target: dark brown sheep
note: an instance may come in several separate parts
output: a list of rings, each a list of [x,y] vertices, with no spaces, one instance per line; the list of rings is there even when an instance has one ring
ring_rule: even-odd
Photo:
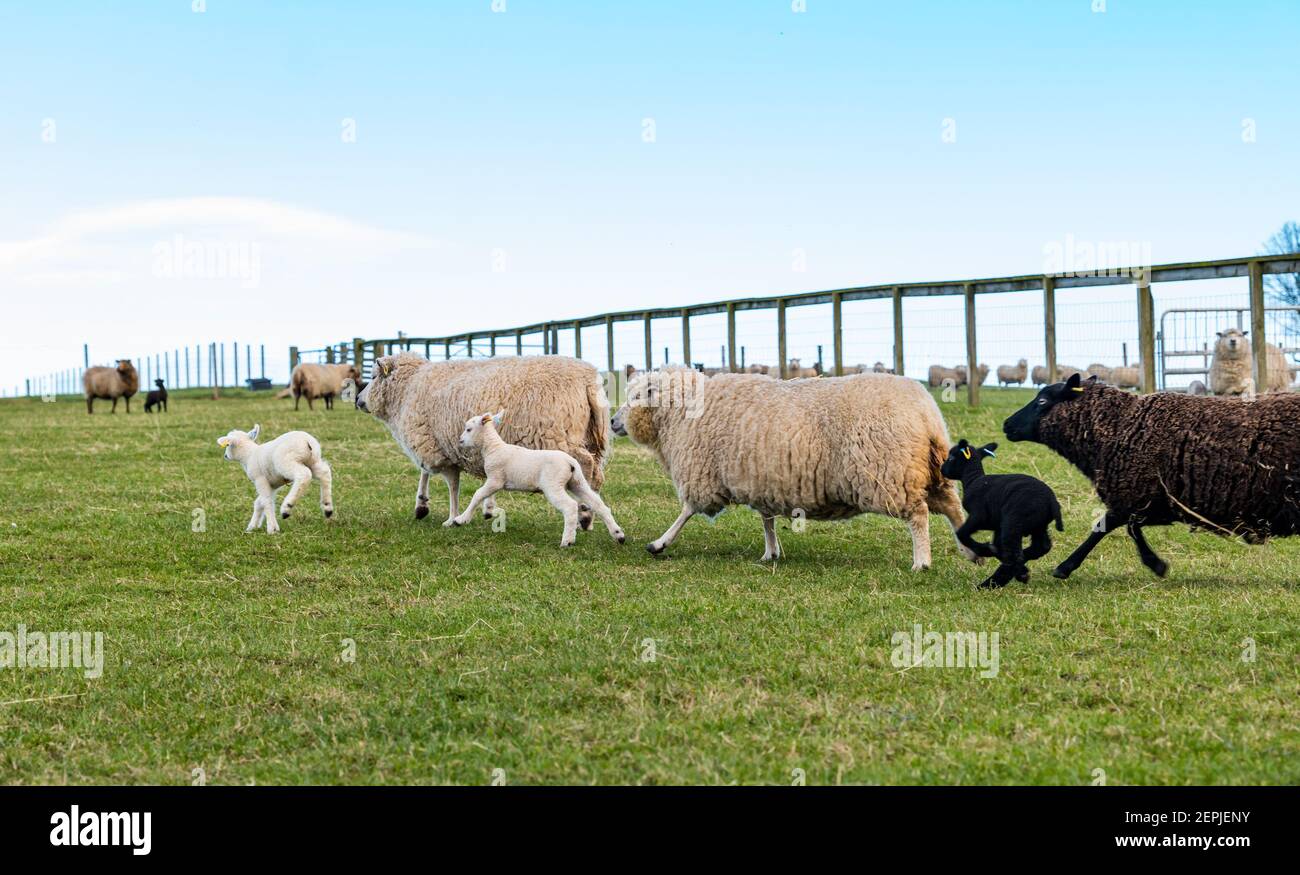
[[[115,368],[103,367],[93,367],[86,370],[83,379],[88,414],[93,414],[93,400],[98,399],[111,399],[113,403],[112,412],[115,412],[118,398],[124,398],[126,402],[126,413],[130,412],[130,398],[138,391],[139,383],[138,374],[130,359],[119,360]]]
[[[1179,393],[1162,393],[1140,396],[1072,376],[1067,381],[1042,388],[1035,399],[1004,422],[1003,430],[1012,441],[1029,440],[1046,445],[1075,465],[1092,481],[1108,512],[1089,536],[1053,573],[1059,578],[1068,578],[1109,530],[1124,525],[1135,542],[1143,563],[1160,577],[1167,573],[1168,564],[1153,552],[1142,534],[1143,526],[1182,523],[1256,541],[1300,532],[1300,394],[1264,395],[1253,401],[1200,397]]]

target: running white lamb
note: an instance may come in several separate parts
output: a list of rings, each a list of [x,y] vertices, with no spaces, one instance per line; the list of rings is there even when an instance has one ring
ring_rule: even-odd
[[[261,425],[255,425],[249,433],[233,430],[217,440],[217,444],[225,449],[225,460],[239,462],[257,490],[252,516],[246,530],[251,532],[265,522],[267,532],[273,534],[279,531],[275,513],[275,492],[287,483],[292,484],[281,505],[280,511],[282,518],[288,518],[294,505],[314,477],[320,482],[320,504],[325,517],[330,518],[333,514],[331,468],[322,457],[319,440],[304,431],[291,431],[263,445],[256,444]]]
[[[444,526],[465,525],[480,504],[502,490],[542,493],[565,517],[561,548],[575,544],[580,502],[593,510],[605,525],[611,536],[621,545],[626,537],[601,497],[590,487],[579,463],[567,453],[557,450],[538,450],[506,443],[496,429],[505,411],[495,414],[485,413],[468,419],[458,442],[463,448],[477,447],[482,454],[485,482],[474,494],[468,507],[459,515],[444,522]]]

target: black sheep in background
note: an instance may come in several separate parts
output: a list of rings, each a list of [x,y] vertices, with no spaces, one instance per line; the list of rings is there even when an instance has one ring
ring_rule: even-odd
[[[167,404],[168,394],[164,386],[164,382],[161,378],[154,381],[157,388],[149,392],[146,397],[145,410],[146,413],[152,412],[155,407],[160,407],[163,412],[167,412]]]
[[[1050,551],[1052,545],[1048,527],[1054,522],[1058,531],[1064,531],[1059,502],[1050,487],[1038,479],[1022,474],[986,475],[983,470],[984,457],[993,457],[996,443],[974,448],[963,438],[950,452],[940,469],[943,476],[963,482],[962,503],[968,517],[956,533],[960,542],[981,556],[999,558],[1001,565],[979,585],[984,588],[1005,586],[1013,577],[1022,582],[1028,581],[1029,571],[1025,561],[1039,558]],[[992,546],[974,540],[972,536],[976,531],[992,531]],[[1024,537],[1031,538],[1029,549],[1022,548]]]
[[[1267,394],[1250,401],[1233,398],[1198,397],[1174,392],[1136,395],[1072,375],[1066,382],[1044,387],[1030,403],[1004,421],[1004,433],[1013,441],[1030,440],[1046,445],[1075,465],[1091,480],[1107,511],[1104,519],[1053,574],[1066,579],[1110,530],[1124,525],[1135,542],[1142,562],[1162,578],[1169,567],[1146,543],[1142,527],[1180,522],[1257,542],[1271,536],[1300,534],[1300,395],[1288,393]]]

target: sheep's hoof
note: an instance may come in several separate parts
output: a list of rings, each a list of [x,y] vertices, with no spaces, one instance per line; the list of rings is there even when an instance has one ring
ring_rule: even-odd
[[[288,519],[290,516],[290,510],[281,510],[281,519]]]
[[[979,588],[986,589],[992,589],[1005,587],[1008,581],[998,581],[992,575],[979,584]]]
[[[1163,578],[1167,575],[1169,568],[1168,563],[1163,560],[1157,558],[1148,566],[1158,577]]]
[[[918,562],[913,564],[911,568],[912,571],[924,571],[930,568],[930,563],[920,563]]]
[[[461,525],[458,519],[454,517],[448,519],[443,522],[443,527],[455,527]]]
[[[485,520],[492,520],[495,516],[495,512],[490,510],[484,510],[481,517]]]
[[[588,512],[586,513],[580,512],[578,523],[580,530],[587,531],[591,529],[593,522],[593,515]]]
[[[415,512],[415,518],[418,520],[425,518],[429,515],[429,507],[426,505],[417,505]]]
[[[562,549],[563,548],[567,548],[572,547],[576,544],[576,540],[572,541],[562,541],[560,545]]]
[[[662,553],[665,547],[657,546],[655,542],[652,542],[646,545],[647,551],[652,555],[658,555]]]
[[[324,516],[328,519],[332,517],[334,512],[333,509],[326,509],[324,512]]]
[[[626,540],[626,537],[624,533],[620,532],[614,537],[618,544],[624,544]]]
[[[1019,573],[1015,575],[1015,579],[1019,582],[1023,583],[1027,583],[1029,579],[1029,571],[1024,571],[1026,572]]]
[[[1054,569],[1052,573],[1053,577],[1062,580],[1068,579],[1074,569],[1068,567],[1063,564]]]

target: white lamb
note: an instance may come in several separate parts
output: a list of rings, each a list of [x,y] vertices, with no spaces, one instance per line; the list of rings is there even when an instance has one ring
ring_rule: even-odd
[[[542,493],[565,517],[561,548],[575,544],[580,502],[590,508],[604,523],[612,537],[622,545],[626,537],[600,496],[590,487],[579,463],[567,453],[557,450],[538,450],[507,443],[499,435],[496,428],[505,412],[485,413],[468,419],[459,441],[462,448],[477,447],[482,453],[485,482],[475,493],[464,512],[444,522],[444,526],[464,526],[480,504],[502,490]]]
[[[225,460],[239,462],[258,491],[247,531],[254,531],[264,520],[268,534],[279,532],[279,526],[275,518],[275,492],[287,483],[292,484],[280,507],[280,515],[287,520],[295,503],[314,477],[320,482],[320,504],[325,517],[333,516],[331,468],[322,457],[319,440],[304,431],[291,431],[263,445],[256,444],[261,425],[255,425],[249,433],[233,430],[217,440],[217,444],[225,449]]]

